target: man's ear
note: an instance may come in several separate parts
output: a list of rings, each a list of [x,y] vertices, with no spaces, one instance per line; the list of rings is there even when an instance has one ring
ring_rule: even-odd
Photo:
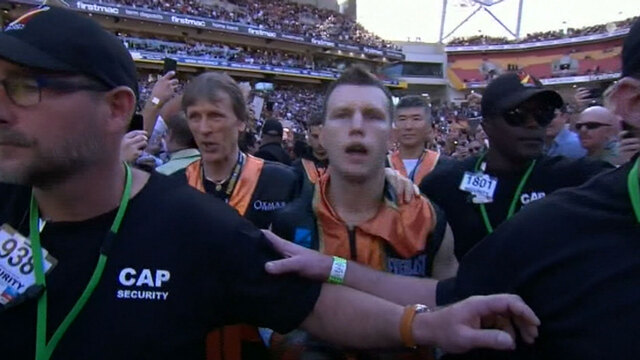
[[[246,128],[246,123],[243,121],[239,120],[240,124],[238,125],[238,129],[239,133],[241,133],[245,132]]]
[[[113,89],[106,93],[106,100],[109,107],[109,128],[115,131],[126,131],[135,111],[136,103],[136,98],[134,93],[129,87],[121,86]]]
[[[609,109],[623,120],[636,127],[640,127],[640,80],[629,77],[625,77],[619,81],[607,99],[607,104],[609,105]]]

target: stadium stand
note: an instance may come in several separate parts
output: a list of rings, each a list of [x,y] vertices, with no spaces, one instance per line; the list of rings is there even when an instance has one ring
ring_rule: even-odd
[[[459,87],[469,83],[484,82],[505,71],[514,70],[523,71],[540,79],[573,76],[605,74],[611,74],[619,72],[620,68],[619,58],[622,44],[622,40],[619,38],[598,42],[537,49],[529,49],[517,51],[476,52],[462,53],[448,53],[448,59],[449,69],[448,74],[452,82]]]
[[[622,29],[630,27],[638,18],[637,16],[620,21],[607,24],[600,24],[592,26],[587,26],[579,29],[569,28],[566,30],[559,30],[544,32],[540,32],[528,34],[521,39],[516,40],[508,39],[504,37],[494,37],[481,35],[470,37],[455,38],[448,42],[449,46],[493,45],[531,43],[549,40],[555,40],[567,38],[572,38],[597,34],[603,34],[618,29]]]

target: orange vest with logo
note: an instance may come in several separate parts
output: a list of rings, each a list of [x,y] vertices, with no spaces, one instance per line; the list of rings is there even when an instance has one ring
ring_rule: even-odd
[[[262,342],[256,327],[245,325],[235,325],[233,326],[227,326],[222,329],[211,332],[207,335],[206,344],[206,360],[238,360],[242,359],[242,342]],[[264,164],[264,160],[249,155],[245,155],[247,156],[236,185],[229,199],[229,205],[236,209],[242,217],[245,215],[258,182]],[[188,166],[185,171],[188,184],[193,187],[203,192],[205,192],[202,176],[202,165],[201,160],[198,160]]]
[[[325,254],[341,257],[352,260],[379,270],[386,270],[387,253],[385,247],[389,247],[401,257],[407,259],[415,256],[426,249],[426,244],[429,233],[434,229],[436,221],[435,213],[429,201],[423,197],[415,197],[410,203],[396,204],[385,198],[376,215],[371,219],[351,229],[355,238],[355,254],[350,243],[349,232],[345,224],[329,203],[327,192],[330,179],[329,174],[324,174],[317,183],[312,206],[318,226],[319,236],[319,251]]]

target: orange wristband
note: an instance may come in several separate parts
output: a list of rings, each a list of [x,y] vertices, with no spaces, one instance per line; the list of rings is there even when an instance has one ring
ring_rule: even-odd
[[[416,314],[426,312],[431,312],[430,308],[424,305],[419,304],[415,304],[406,306],[402,315],[400,325],[400,333],[401,339],[404,345],[409,348],[416,348],[415,340],[413,334],[412,327]]]

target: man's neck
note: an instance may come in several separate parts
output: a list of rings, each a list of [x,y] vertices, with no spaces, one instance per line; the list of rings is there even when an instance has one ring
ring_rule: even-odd
[[[40,210],[40,217],[55,222],[73,222],[86,220],[108,212],[119,206],[125,186],[125,170],[121,162],[115,161],[108,166],[94,167],[80,173],[73,175],[61,183],[45,187],[34,187],[33,192]],[[135,196],[144,186],[149,178],[149,174],[132,168],[132,184],[131,197]]]
[[[591,149],[587,149],[587,155],[590,157],[596,158],[600,158],[604,155],[605,151],[605,147],[604,146],[602,147]]]
[[[421,156],[425,149],[424,145],[419,145],[411,147],[400,145],[399,149],[400,157],[403,159],[417,159]]]
[[[203,168],[205,177],[210,180],[217,182],[223,181],[230,177],[234,167],[237,161],[239,149],[237,148],[228,155],[228,156],[223,159],[219,161],[213,162],[203,163]]]
[[[499,152],[495,150],[490,149],[487,153],[484,160],[487,164],[487,169],[492,171],[504,173],[509,173],[511,172],[516,173],[524,170],[530,163],[530,161],[517,160],[504,155]]]
[[[347,225],[351,227],[365,222],[374,217],[377,213],[383,197],[385,176],[383,168],[379,173],[362,181],[352,181],[329,170],[331,175],[328,192],[329,201],[334,210]]]

